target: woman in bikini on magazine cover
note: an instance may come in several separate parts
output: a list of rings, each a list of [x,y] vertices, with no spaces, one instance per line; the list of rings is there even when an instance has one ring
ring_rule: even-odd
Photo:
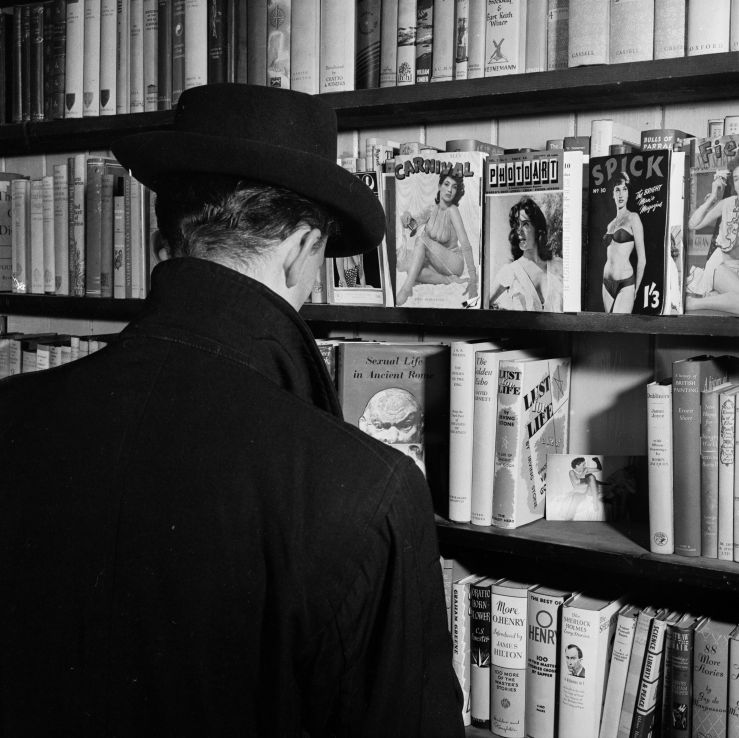
[[[399,254],[398,270],[406,272],[406,279],[396,294],[396,303],[400,307],[409,299],[416,283],[445,284],[464,281],[462,276],[466,263],[468,275],[468,283],[465,293],[470,301],[478,297],[478,278],[471,245],[458,206],[464,192],[463,176],[449,172],[440,174],[437,194],[433,205],[416,218],[406,211],[401,216],[401,223],[413,235],[419,230],[414,243],[403,259]]]
[[[490,306],[496,309],[561,312],[563,297],[563,276],[561,256],[555,254],[550,242],[547,220],[539,205],[530,197],[525,197],[511,208],[509,216],[509,239],[513,261],[502,266],[494,278],[490,288]]]
[[[612,188],[612,194],[616,209],[616,216],[608,225],[602,242],[606,248],[606,261],[603,272],[602,294],[605,311],[611,313],[632,313],[637,293],[643,277],[646,263],[643,226],[638,214],[628,209],[628,202],[630,179],[626,172],[620,172],[615,176]],[[634,251],[636,255],[636,271],[632,266],[630,258]]]

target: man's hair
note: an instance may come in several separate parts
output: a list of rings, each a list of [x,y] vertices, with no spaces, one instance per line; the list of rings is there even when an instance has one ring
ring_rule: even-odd
[[[190,256],[248,268],[272,247],[291,235],[298,227],[318,228],[324,236],[334,235],[338,227],[329,209],[289,190],[226,175],[203,175],[181,174],[162,177],[156,184],[157,193],[155,207],[160,234],[171,257]]]

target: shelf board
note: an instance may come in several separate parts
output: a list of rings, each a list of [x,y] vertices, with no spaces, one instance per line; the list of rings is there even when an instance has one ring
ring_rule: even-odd
[[[599,522],[539,521],[511,530],[454,523],[437,516],[437,529],[441,545],[448,544],[471,550],[510,555],[527,559],[555,558],[564,571],[569,565],[587,566],[604,574],[619,575],[665,583],[678,583],[682,586],[733,592],[739,592],[739,563],[698,557],[653,554],[647,549],[648,533],[646,525],[624,526]]]
[[[145,301],[138,299],[119,299],[84,297],[73,297],[45,295],[24,295],[0,293],[0,313],[12,315],[37,316],[107,320],[128,321],[140,314]]]

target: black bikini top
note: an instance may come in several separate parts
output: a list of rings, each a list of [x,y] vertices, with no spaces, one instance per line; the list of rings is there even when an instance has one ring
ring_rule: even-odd
[[[626,243],[634,240],[633,235],[631,232],[623,228],[619,228],[613,233],[606,233],[603,237],[603,242],[606,247],[613,241],[620,243]]]

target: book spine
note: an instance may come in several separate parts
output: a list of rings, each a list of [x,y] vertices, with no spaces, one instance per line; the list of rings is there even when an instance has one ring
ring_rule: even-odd
[[[655,726],[658,703],[658,696],[661,685],[662,664],[664,656],[664,646],[667,624],[664,618],[655,618],[650,630],[644,662],[641,672],[636,704],[631,729],[631,738],[651,738]]]
[[[149,112],[158,110],[158,20],[158,0],[144,0],[143,7],[143,83],[144,111]]]
[[[22,25],[21,58],[23,87],[21,91],[21,99],[22,121],[28,121],[31,117],[32,77],[31,20],[31,5],[22,5],[21,10]]]
[[[356,39],[355,35],[356,7],[354,3],[346,3],[339,0],[321,0],[320,21],[321,25],[320,40],[321,44],[320,63],[320,77],[319,84],[320,92],[350,91],[354,89],[355,79],[355,59]]]
[[[125,197],[121,194],[115,194],[113,198],[113,217],[114,221],[113,230],[113,297],[117,299],[122,299],[126,297],[125,262]]]
[[[70,290],[71,295],[80,297],[85,295],[85,194],[86,172],[86,154],[77,154],[69,158],[68,180],[70,189],[69,198],[70,215],[68,232],[69,240],[69,268]]]
[[[172,49],[171,64],[171,106],[175,107],[181,94],[185,88],[185,0],[172,0],[172,21],[171,44]],[[254,4],[262,6],[259,2]]]
[[[492,638],[491,607],[491,584],[481,585],[470,586],[470,604],[471,648],[472,654],[470,684],[471,688],[470,703],[472,725],[479,728],[490,728],[490,713],[491,677],[490,673]]]
[[[686,0],[655,0],[654,25],[654,50],[653,55],[655,60],[676,57],[681,57],[685,55],[686,36]]]
[[[707,619],[696,627],[694,638],[693,680],[693,736],[711,736],[711,738],[727,738],[726,730],[728,701],[729,645],[729,632],[724,624]]]
[[[735,465],[735,433],[736,397],[734,392],[720,393],[718,400],[717,479],[717,558],[729,561],[733,560],[734,530],[734,487]]]
[[[137,299],[143,298],[144,283],[144,263],[142,233],[141,204],[142,193],[140,184],[136,179],[131,179],[130,194],[130,243],[131,265],[131,297]]]
[[[130,3],[126,0],[118,0],[117,5],[116,84],[116,113],[121,114],[127,114],[130,110],[130,43],[131,39],[130,32]]]
[[[158,85],[157,104],[157,110],[169,110],[172,106],[172,34],[173,30],[172,19],[172,0],[158,0],[157,10],[158,14],[157,72]]]
[[[101,20],[101,0],[84,0],[84,40],[83,63],[83,116],[99,116],[100,112],[99,96],[100,84]]]
[[[727,720],[727,735],[730,738],[739,735],[739,629],[735,629],[730,635],[729,644],[729,662],[728,685]]]
[[[30,121],[41,121],[45,119],[44,106],[44,51],[47,40],[45,36],[46,32],[44,20],[44,5],[34,5],[29,8],[30,18]]]
[[[467,79],[484,77],[486,44],[485,35],[487,24],[487,0],[469,0],[469,21],[468,25],[469,31],[469,43],[467,73]]]
[[[68,169],[67,164],[55,164],[53,168],[54,186],[54,240],[55,262],[55,289],[57,295],[69,295],[69,254],[68,231],[69,222],[68,183]]]
[[[381,34],[380,57],[380,87],[389,87],[396,86],[397,80],[397,50],[398,28],[398,0],[382,0],[381,7]]]
[[[228,63],[227,10],[225,0],[208,0],[208,46],[207,50],[208,56],[208,84],[228,82]]]
[[[487,25],[485,31],[485,59],[484,76],[488,77],[525,72],[526,54],[525,48],[527,9],[526,0],[487,0]]]
[[[700,456],[701,526],[701,555],[710,558],[717,558],[718,533],[718,430],[719,426],[718,411],[718,395],[715,391],[701,392]]]
[[[267,0],[267,86],[289,89],[290,85],[291,51],[291,0]]]
[[[81,118],[83,111],[83,80],[84,48],[84,0],[67,0],[67,6],[65,70],[65,118]]]
[[[463,694],[463,721],[465,725],[471,725],[470,704],[470,672],[471,650],[470,599],[470,582],[457,581],[452,584],[451,624],[453,653],[453,666]]]
[[[652,60],[654,51],[654,0],[611,0],[610,8],[609,53],[611,64],[639,61]]]
[[[433,51],[431,77],[430,81],[434,82],[445,81],[450,81],[454,79],[455,52],[455,0],[435,0],[433,10]]]
[[[357,0],[356,55],[356,89],[370,89],[379,87],[380,66],[381,30],[381,0]]]
[[[609,20],[610,0],[570,0],[568,34],[568,67],[574,67],[578,66],[609,63]]]
[[[547,21],[547,70],[558,70],[568,68],[569,62],[569,0],[548,0]]]
[[[113,198],[115,175],[105,172],[101,177],[100,249],[101,256],[100,263],[100,297],[109,298],[113,296]]]
[[[469,51],[469,35],[470,31],[469,26],[469,4],[470,0],[456,0],[455,15],[454,69],[453,74],[454,80],[460,80],[467,79],[468,75]]]
[[[305,1],[294,4],[292,12],[293,30],[291,38],[290,89],[310,94],[318,94],[319,88],[320,20],[320,0]]]
[[[415,84],[416,75],[416,52],[415,48],[416,38],[417,8],[416,0],[398,0],[398,25],[397,48],[397,75],[396,82],[398,86]]]
[[[416,37],[415,41],[416,59],[415,83],[426,83],[430,81],[434,43],[433,34],[433,18],[434,4],[433,0],[416,0]]]
[[[267,19],[264,2],[249,2],[247,6],[247,72],[249,84],[266,85],[266,64],[267,52],[266,48],[267,30]],[[321,7],[321,17],[323,14],[323,7]],[[323,19],[320,23],[323,27]]]
[[[143,0],[129,0],[129,113],[144,112],[143,63]]]
[[[124,273],[125,297],[130,299],[135,296],[133,294],[132,237],[132,214],[131,201],[132,177],[128,176],[124,180]]]
[[[102,177],[104,170],[104,165],[101,159],[89,158],[87,162],[85,198],[85,296],[101,297],[101,223],[102,191]]]
[[[715,0],[708,10],[706,5],[696,2],[687,2],[686,55],[690,56],[728,52],[730,39],[730,20],[731,0]]]
[[[599,738],[616,738],[632,648],[637,620],[637,614],[635,610],[627,606],[627,610],[620,612],[617,621],[616,629],[609,670],[600,729]]]
[[[207,84],[208,59],[207,52],[207,0],[185,0],[185,34],[184,38],[185,52],[184,64],[185,84],[185,89]]]
[[[31,180],[30,191],[30,285],[29,292],[36,294],[44,294],[44,237],[43,214],[43,182],[41,178],[35,178]]]
[[[22,294],[29,292],[30,284],[29,280],[27,238],[29,234],[28,221],[28,215],[30,195],[30,182],[25,179],[17,179],[11,181],[11,209],[12,231],[12,292]]]
[[[13,260],[12,253],[13,248],[12,239],[12,213],[11,180],[0,181],[0,292],[11,292],[13,283],[12,276],[13,272],[12,265]]]
[[[582,262],[582,234],[583,202],[582,197],[584,165],[584,156],[579,152],[563,152],[563,208],[562,241],[563,263],[562,270],[563,312],[581,312]]]
[[[525,68],[526,73],[532,72],[547,71],[547,38],[548,28],[547,24],[548,12],[548,0],[529,0],[526,12]]]
[[[673,485],[672,472],[673,461],[672,454],[672,385],[655,383],[647,385],[647,444],[650,550],[655,553],[674,554],[673,509],[672,489]]]
[[[43,291],[47,294],[55,294],[55,241],[54,218],[54,175],[47,175],[42,178],[42,212],[43,234]]]
[[[100,24],[99,101],[99,115],[104,116],[116,114],[117,104],[117,36],[118,32],[117,25],[117,0],[101,0],[100,7]]]
[[[51,93],[50,108],[50,118],[58,119],[64,117],[65,71],[66,47],[66,0],[54,0],[52,7],[51,22],[51,72],[50,89]]]

